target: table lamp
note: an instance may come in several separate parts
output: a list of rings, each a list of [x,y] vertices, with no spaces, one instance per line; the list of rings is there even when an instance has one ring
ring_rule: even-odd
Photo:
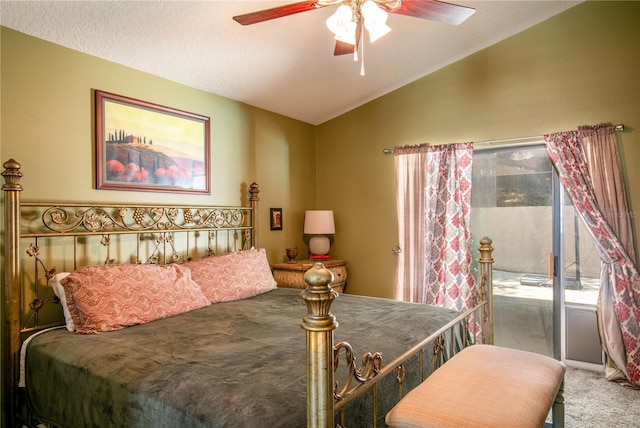
[[[310,238],[309,242],[310,260],[330,260],[330,239],[327,235],[335,233],[335,228],[333,211],[329,210],[310,210],[305,212],[304,234],[315,235]]]

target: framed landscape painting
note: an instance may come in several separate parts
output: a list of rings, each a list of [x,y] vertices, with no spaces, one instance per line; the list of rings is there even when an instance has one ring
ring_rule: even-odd
[[[204,116],[96,90],[95,95],[96,171],[96,185],[97,189],[118,190],[174,192],[210,194],[210,118]]]

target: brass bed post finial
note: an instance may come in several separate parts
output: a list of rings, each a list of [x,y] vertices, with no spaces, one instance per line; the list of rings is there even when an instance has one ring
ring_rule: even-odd
[[[304,277],[307,287],[300,295],[306,302],[308,313],[303,319],[301,326],[306,332],[307,356],[307,428],[334,428],[334,394],[333,390],[334,378],[334,347],[333,332],[338,326],[335,316],[330,313],[331,305],[337,294],[329,285],[333,280],[333,273],[324,267],[323,263],[315,263],[315,265],[305,273]]]
[[[488,303],[483,310],[483,317],[484,323],[482,331],[483,331],[483,343],[494,345],[493,316],[493,266],[494,260],[492,256],[494,249],[490,238],[485,236],[480,241],[479,251],[481,255],[479,261],[481,278],[485,278],[483,282],[482,280],[480,285],[485,287],[484,294],[486,297]]]
[[[2,174],[5,180],[2,189],[4,193],[4,255],[5,271],[4,282],[5,286],[4,293],[4,300],[7,313],[5,315],[7,330],[5,336],[6,342],[2,344],[3,354],[9,356],[1,363],[9,365],[4,370],[4,394],[6,406],[6,419],[12,427],[17,410],[16,392],[19,374],[20,331],[21,305],[20,274],[19,244],[20,240],[20,194],[22,187],[19,182],[22,175],[20,171],[21,165],[12,158],[3,164],[4,170]]]
[[[249,187],[250,198],[249,199],[252,215],[251,246],[258,247],[257,238],[258,214],[258,208],[259,194],[260,190],[258,184],[254,181]]]

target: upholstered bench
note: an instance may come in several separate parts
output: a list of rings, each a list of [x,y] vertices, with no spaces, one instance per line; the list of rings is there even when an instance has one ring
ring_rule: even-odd
[[[386,423],[393,428],[440,427],[500,427],[519,428],[544,426],[549,410],[553,407],[553,427],[564,427],[564,405],[563,388],[565,365],[555,359],[535,353],[488,345],[473,345],[462,350],[433,373],[420,385],[408,393],[386,416]]]

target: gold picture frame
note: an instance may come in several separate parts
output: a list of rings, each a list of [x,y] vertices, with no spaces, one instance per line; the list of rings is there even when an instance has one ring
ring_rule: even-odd
[[[102,91],[95,90],[96,189],[109,190],[170,192],[210,194],[210,118],[208,117],[171,108]]]

